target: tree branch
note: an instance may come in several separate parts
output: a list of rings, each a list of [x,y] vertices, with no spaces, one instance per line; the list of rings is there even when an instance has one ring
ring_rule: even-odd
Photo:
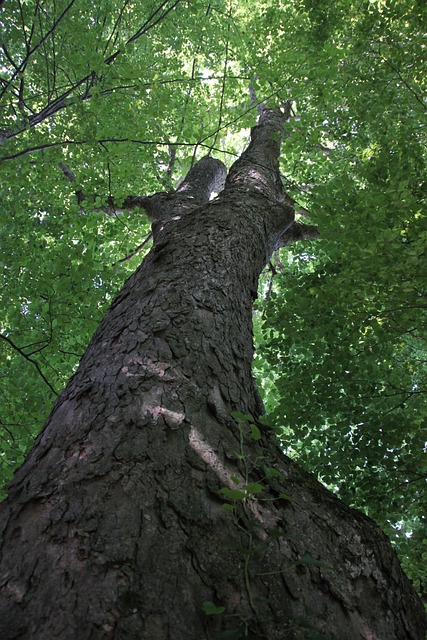
[[[209,149],[211,151],[216,151],[222,154],[227,154],[233,157],[237,157],[235,153],[231,152],[205,144],[199,142],[195,143],[191,142],[171,142],[160,140],[139,140],[128,138],[109,138],[96,140],[97,144],[113,143],[117,144],[128,143],[139,145],[164,146],[167,147],[200,147]],[[0,163],[15,159],[22,156],[29,155],[36,152],[51,148],[71,146],[82,146],[88,144],[94,144],[84,140],[67,140],[43,144],[33,147],[29,147],[13,154],[6,156],[0,157]],[[4,132],[0,132],[0,145],[4,136]]]
[[[38,363],[30,357],[20,348],[8,337],[3,334],[0,334],[0,338],[7,342],[10,346],[14,349],[25,359],[29,362],[33,364],[36,368],[43,380],[52,392],[57,396],[59,395],[48,380],[42,371]]]
[[[175,200],[177,195],[180,196],[179,201],[181,209],[193,209],[208,202],[213,193],[218,193],[223,189],[227,172],[225,165],[220,161],[206,156],[198,161],[187,174],[184,180],[174,192]],[[117,215],[125,210],[143,209],[148,218],[152,221],[164,221],[172,215],[167,203],[171,201],[171,193],[162,192],[147,196],[128,196],[122,201],[116,202],[113,196],[109,196],[101,206],[92,207],[98,198],[105,198],[101,196],[85,194],[82,188],[79,184],[75,191],[79,205],[86,205],[93,210],[104,212],[111,216]],[[70,182],[77,184],[76,177],[66,163],[60,162],[59,167]],[[136,253],[143,247],[144,243],[136,249]],[[129,257],[133,257],[134,253]]]
[[[298,241],[315,239],[320,237],[320,234],[316,226],[308,225],[299,221],[294,221],[292,225],[283,233],[277,244],[276,249]]]
[[[2,137],[8,139],[15,137],[26,130],[27,126],[33,127],[39,124],[69,104],[72,104],[75,100],[66,104],[66,99],[77,89],[85,83],[89,83],[82,99],[86,99],[90,98],[90,91],[97,80],[96,72],[92,70],[83,78],[74,83],[61,95],[51,103],[49,102],[39,113],[35,115],[26,122],[24,126],[20,125],[18,129],[13,130],[3,131]],[[31,56],[46,40],[54,31],[60,22],[75,2],[75,0],[71,0],[69,4],[61,14],[50,29],[32,49],[27,46],[28,51],[25,58],[17,68],[15,65],[15,71],[9,81],[5,82],[0,93],[0,98],[5,94],[16,78],[19,74],[24,72]],[[127,40],[126,44],[131,44],[137,40],[160,22],[178,5],[181,0],[177,0],[155,20],[153,20],[170,0],[165,0],[144,23],[132,37]],[[119,48],[114,53],[104,60],[104,64],[108,66],[112,64],[123,51]]]
[[[153,235],[151,230],[147,235],[143,242],[139,245],[136,248],[133,252],[120,259],[116,262],[112,264],[113,267],[119,264],[130,261],[132,258],[139,254],[142,249],[146,246],[152,237]]]
[[[49,36],[57,27],[60,22],[71,8],[76,0],[72,0],[63,11],[57,19],[49,30],[32,49],[28,50],[28,52],[25,58],[16,70],[0,94],[0,97],[2,97],[19,73],[24,71],[30,58],[35,51],[42,45]],[[29,41],[27,45],[29,48]],[[24,29],[23,29],[25,34],[25,27]]]

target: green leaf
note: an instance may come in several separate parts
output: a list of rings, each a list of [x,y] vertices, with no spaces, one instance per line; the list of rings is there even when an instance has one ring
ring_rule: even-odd
[[[250,422],[249,426],[251,430],[251,435],[253,440],[257,441],[261,439],[261,433],[257,426],[255,424],[251,423]]]
[[[243,488],[249,493],[254,494],[258,494],[265,490],[264,486],[258,483],[249,483],[251,484],[244,485]]]
[[[231,489],[227,487],[223,487],[220,491],[225,497],[231,500],[235,501],[242,500],[246,498],[247,498],[247,494],[239,490],[235,489]]]
[[[225,612],[225,607],[222,606],[218,607],[211,602],[206,600],[203,604],[203,609],[206,615],[219,615]]]
[[[230,412],[230,415],[239,421],[244,422],[253,422],[254,418],[249,414],[245,414],[241,412],[237,411],[232,411],[234,412]]]
[[[272,467],[263,467],[263,471],[266,477],[267,478],[280,477],[283,475],[278,470]]]
[[[280,492],[279,494],[279,498],[284,500],[292,502],[294,499],[290,496],[284,492]]]
[[[233,513],[235,512],[236,507],[233,505],[228,503],[224,503],[222,506],[222,508]]]

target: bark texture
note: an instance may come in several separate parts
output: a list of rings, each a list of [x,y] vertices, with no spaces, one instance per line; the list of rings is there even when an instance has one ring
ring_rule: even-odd
[[[227,173],[221,162],[207,158],[199,162],[174,194],[157,194],[149,199],[155,240],[153,249],[116,298],[94,336],[78,370],[56,404],[30,455],[11,483],[9,497],[1,506],[0,637],[6,640],[166,640],[262,638],[270,640],[322,638],[333,640],[424,640],[425,623],[422,606],[403,573],[386,537],[371,520],[349,509],[281,453],[271,432],[229,414],[237,411],[257,417],[261,410],[252,375],[252,306],[259,274],[274,249],[292,240],[295,232],[293,202],[283,192],[277,165],[285,112],[265,109],[248,148],[231,169],[220,195],[209,202],[210,194],[222,187]],[[300,224],[296,236],[305,235]]]

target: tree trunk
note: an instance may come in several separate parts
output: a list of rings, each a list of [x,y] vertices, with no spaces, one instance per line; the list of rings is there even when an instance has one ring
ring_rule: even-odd
[[[11,483],[9,497],[1,506],[1,574],[0,637],[4,639],[49,640],[184,640],[258,638],[273,640],[308,638],[394,640],[424,640],[423,609],[383,533],[371,520],[351,510],[281,453],[272,433],[257,422],[261,409],[252,375],[252,306],[259,274],[275,248],[287,243],[297,231],[314,235],[313,229],[295,225],[293,203],[282,191],[278,167],[281,134],[286,113],[265,109],[252,133],[251,145],[231,169],[220,195],[209,202],[210,192],[220,190],[226,174],[223,164],[207,157],[199,162],[176,192],[150,198],[155,246],[116,298],[95,334],[77,372],[56,404],[31,453]]]

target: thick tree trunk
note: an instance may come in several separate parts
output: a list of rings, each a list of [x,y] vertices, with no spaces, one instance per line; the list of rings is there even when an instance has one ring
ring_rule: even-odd
[[[277,640],[315,637],[342,640],[424,640],[423,608],[402,571],[387,539],[373,522],[344,505],[280,452],[272,434],[253,423],[229,415],[237,411],[257,417],[261,411],[250,369],[253,356],[251,318],[259,273],[275,248],[286,243],[295,231],[293,203],[282,191],[277,167],[284,113],[265,110],[248,149],[230,171],[223,192],[209,203],[209,196],[225,180],[225,169],[220,162],[207,158],[198,163],[175,194],[151,198],[155,244],[144,263],[126,283],[97,330],[77,372],[55,406],[30,455],[11,483],[9,498],[1,506],[0,637],[6,640],[109,640],[185,640],[250,637]]]

